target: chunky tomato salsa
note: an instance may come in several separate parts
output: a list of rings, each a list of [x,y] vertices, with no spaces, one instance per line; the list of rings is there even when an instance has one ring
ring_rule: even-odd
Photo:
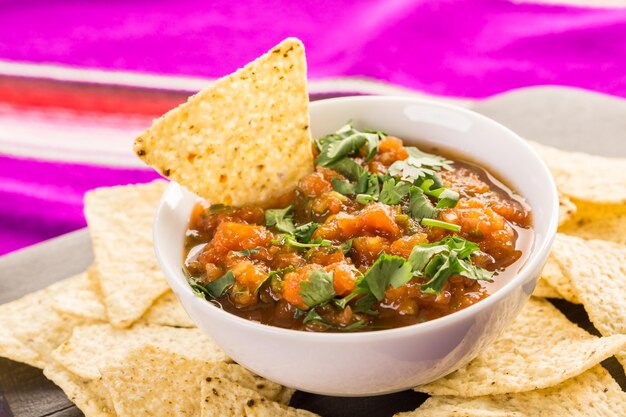
[[[374,131],[360,131],[348,124],[335,133],[315,140],[315,171],[300,180],[296,189],[275,201],[271,208],[198,204],[193,211],[186,237],[184,268],[190,284],[198,295],[236,315],[269,325],[309,331],[364,331],[399,327],[436,319],[469,306],[488,296],[491,288],[506,277],[507,272],[518,269],[531,239],[531,213],[525,202],[483,168],[471,163],[404,145],[401,139]]]

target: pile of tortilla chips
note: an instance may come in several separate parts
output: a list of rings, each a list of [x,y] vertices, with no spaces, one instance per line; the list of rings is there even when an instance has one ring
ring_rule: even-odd
[[[166,182],[98,189],[87,194],[85,208],[96,260],[88,271],[0,307],[0,356],[44,369],[44,373],[88,416],[313,416],[310,412],[287,407],[293,390],[253,374],[233,362],[193,324],[170,290],[158,267],[152,248],[152,218]],[[599,362],[615,355],[626,366],[626,161],[565,152],[534,144],[552,171],[561,194],[560,231],[532,299],[504,334],[469,364],[439,380],[415,389],[432,395],[419,409],[399,416],[626,416],[626,395]],[[288,39],[257,60],[197,95],[156,121],[135,143],[135,152],[150,165],[216,204],[262,204],[292,186],[312,168],[304,53],[300,41]],[[593,336],[567,319],[546,298],[560,298],[583,305],[602,337]]]
[[[0,306],[0,356],[42,368],[46,376],[61,388],[86,416],[220,416],[224,415],[287,416],[313,416],[308,412],[286,407],[294,391],[253,374],[231,361],[216,345],[196,328],[171,291],[157,265],[152,246],[152,221],[157,204],[166,184],[163,180],[147,184],[97,189],[86,195],[85,207],[96,261],[88,271],[12,302]],[[212,396],[216,382],[224,395]],[[232,411],[231,415],[223,413],[224,407]]]
[[[404,416],[626,416],[626,394],[599,362],[614,355],[626,368],[626,195],[626,159],[606,158],[578,153],[570,153],[532,143],[553,173],[560,194],[560,211],[559,232],[532,298],[522,313],[504,335],[469,364],[441,379],[415,389],[433,395],[421,407],[412,412],[397,414]],[[569,302],[583,305],[591,321],[602,337],[593,336],[570,321],[542,297],[564,299]]]

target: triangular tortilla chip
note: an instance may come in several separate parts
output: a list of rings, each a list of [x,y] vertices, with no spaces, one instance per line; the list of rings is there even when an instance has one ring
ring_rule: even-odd
[[[55,362],[46,366],[44,370],[44,375],[62,389],[70,400],[87,416],[92,417],[113,417],[117,416],[114,410],[113,404],[108,391],[100,378],[91,380],[82,379]]]
[[[202,381],[201,417],[313,417],[318,415],[308,411],[294,408],[269,400],[261,395],[259,393],[230,381],[224,377],[209,377]]]
[[[200,415],[201,387],[202,382],[215,376],[227,379],[253,390],[257,395],[262,396],[258,392],[269,394],[278,398],[282,393],[282,386],[252,374],[237,364],[217,364],[147,346],[131,350],[120,362],[112,362],[101,368],[104,383],[111,394],[116,411],[120,417],[129,416],[137,417],[142,416],[158,417],[181,416],[196,416]]]
[[[467,365],[445,377],[415,389],[433,395],[452,395],[468,397],[522,392],[545,388],[559,384],[568,379],[580,374],[598,364],[626,347],[626,335],[620,335],[604,338],[598,338],[589,334],[578,326],[572,323],[547,301],[531,299],[518,317],[505,333]]]
[[[587,241],[573,236],[567,236],[558,243],[556,250],[560,251],[557,261],[570,281],[573,289],[582,302],[594,326],[604,335],[626,334],[626,246],[600,240],[591,240]],[[626,349],[618,358],[626,367]]]
[[[561,232],[587,239],[600,239],[614,242],[626,245],[626,204],[597,204],[576,200],[577,210],[576,214],[568,221],[559,228]]]
[[[557,233],[553,246],[546,263],[541,273],[541,279],[548,283],[553,288],[566,300],[572,303],[579,304],[581,303],[571,286],[569,278],[563,274],[559,265],[556,260],[561,254],[561,242],[565,235]]]
[[[626,415],[626,394],[601,365],[598,365],[588,371],[551,388],[514,394],[486,396],[471,398],[444,396],[431,397],[419,408],[412,412],[396,414],[396,417],[466,416],[518,416],[529,417],[533,416],[550,417],[622,417]]]
[[[59,314],[54,308],[55,300],[57,296],[75,287],[86,280],[85,274],[80,275],[58,282],[44,289],[29,294],[19,299],[6,304],[0,305],[0,356],[29,364],[36,367],[42,368],[51,361],[51,352],[72,334],[72,329],[76,326],[94,323],[94,320],[69,315]]]
[[[554,178],[559,191],[568,196],[577,199],[590,202],[612,204],[626,203],[626,158],[610,158],[575,152],[564,151],[530,141],[531,144],[548,166]]]
[[[140,318],[158,298],[168,290],[169,286],[157,263],[152,244],[152,227],[155,210],[166,185],[165,181],[155,181],[148,184],[121,186],[106,188],[101,188],[88,192],[85,198],[85,213],[90,231],[96,263],[94,268],[90,269],[90,274],[94,274],[99,285],[110,323],[116,327],[127,327]]]
[[[93,379],[100,377],[99,367],[111,363],[118,363],[131,350],[144,346],[152,346],[168,351],[184,354],[189,357],[210,362],[226,361],[230,359],[209,339],[199,329],[188,329],[163,326],[150,326],[136,325],[129,329],[116,329],[108,325],[78,326],[67,341],[54,351],[52,355],[57,362],[82,378]]]
[[[264,204],[295,188],[298,180],[313,170],[312,142],[310,134],[306,77],[306,63],[303,44],[295,38],[288,38],[264,55],[232,74],[218,80],[211,86],[190,97],[188,101],[157,119],[151,128],[136,139],[134,149],[139,157],[162,174],[212,202],[236,206],[251,204]]]

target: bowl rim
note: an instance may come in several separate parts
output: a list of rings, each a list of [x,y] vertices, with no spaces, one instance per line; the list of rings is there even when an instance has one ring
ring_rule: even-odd
[[[501,130],[503,134],[526,149],[538,163],[541,168],[541,174],[549,181],[546,185],[550,192],[548,198],[553,199],[551,214],[548,220],[545,235],[539,236],[535,233],[529,257],[516,274],[494,293],[476,303],[456,312],[432,320],[403,327],[361,332],[311,332],[268,325],[245,319],[221,309],[207,300],[197,297],[181,272],[166,262],[157,238],[157,225],[166,205],[165,201],[174,188],[181,187],[187,189],[172,180],[160,199],[154,218],[153,229],[153,244],[158,263],[175,293],[182,292],[204,305],[208,315],[215,314],[222,315],[225,320],[235,323],[247,329],[288,338],[297,337],[312,341],[320,340],[340,343],[349,339],[353,341],[391,337],[401,337],[429,332],[435,329],[448,327],[477,315],[508,296],[516,288],[521,286],[527,276],[540,267],[547,257],[557,231],[558,223],[558,192],[553,178],[546,164],[528,142],[510,129],[496,121],[477,112],[455,105],[428,99],[400,96],[345,96],[309,102],[311,107],[316,107],[331,103],[362,101],[382,102],[390,101],[431,106],[465,115],[491,125]]]

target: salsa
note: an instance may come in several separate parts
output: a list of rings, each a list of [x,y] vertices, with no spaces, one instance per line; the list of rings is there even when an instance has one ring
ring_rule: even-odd
[[[420,323],[450,314],[480,301],[520,267],[532,239],[531,212],[523,200],[484,168],[470,162],[404,145],[401,139],[374,131],[359,131],[349,124],[336,132],[315,141],[315,170],[300,180],[295,190],[280,197],[269,207],[248,206],[239,208],[198,203],[193,210],[186,235],[184,255],[184,268],[190,284],[199,296],[238,316],[265,324],[298,330],[341,332],[387,329]]]

